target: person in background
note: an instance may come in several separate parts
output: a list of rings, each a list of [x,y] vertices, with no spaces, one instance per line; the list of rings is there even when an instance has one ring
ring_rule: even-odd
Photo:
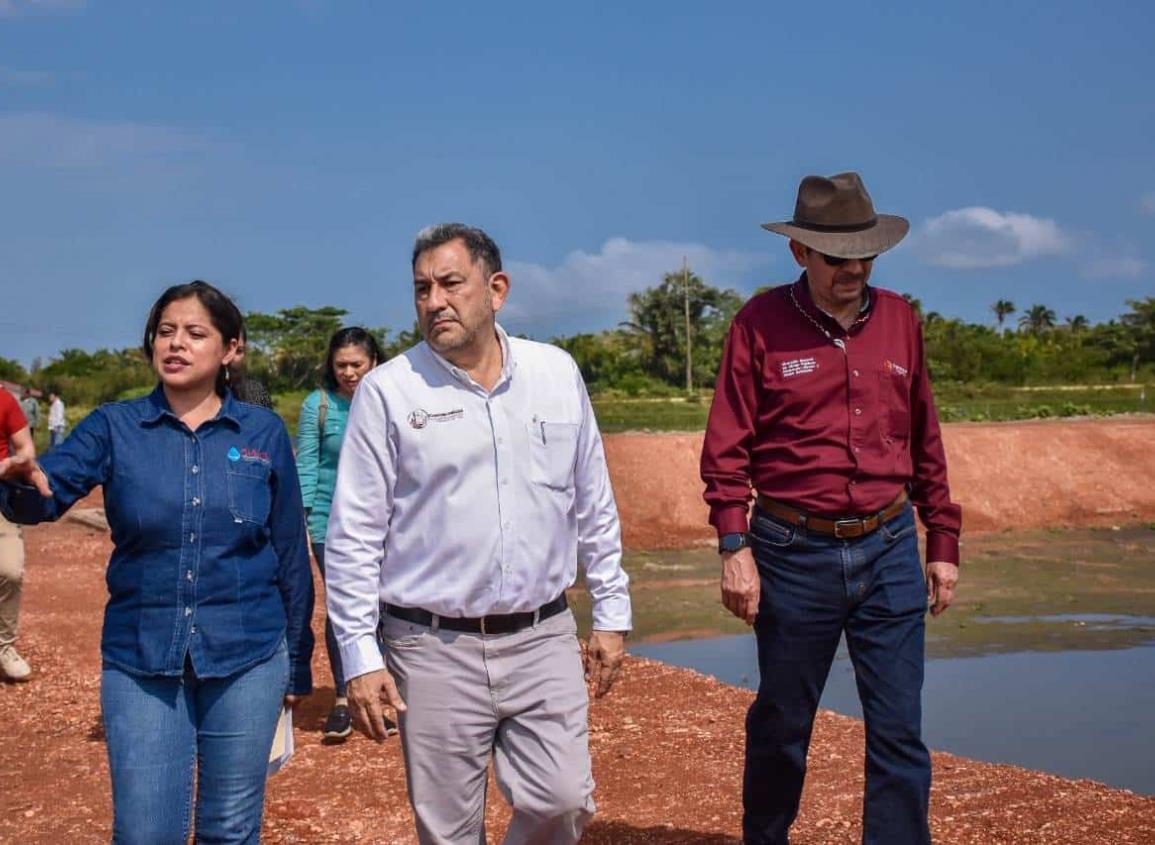
[[[31,667],[15,648],[17,634],[24,573],[24,545],[20,527],[0,514],[0,676],[11,681],[26,681],[31,673]],[[35,449],[29,427],[21,407],[7,390],[0,389],[0,463],[12,455],[27,461],[35,461]]]
[[[229,388],[237,400],[270,409],[274,409],[274,404],[270,393],[265,384],[259,380],[248,376],[244,370],[244,361],[247,350],[247,334],[242,326],[242,332],[237,349],[237,353],[228,369],[228,384]]]
[[[20,407],[27,421],[30,435],[35,443],[35,437],[36,431],[39,425],[41,413],[38,400],[33,396],[31,388],[25,386],[22,390],[22,394],[20,402]]]
[[[238,346],[243,319],[234,304],[214,286],[199,281],[169,287],[151,308],[142,345],[160,384],[146,397],[101,405],[38,464],[27,454],[0,461],[0,513],[24,525],[57,519],[95,486],[102,485],[113,545],[106,578],[109,590],[102,635],[101,705],[111,775],[114,843],[185,843],[194,825],[198,842],[257,843],[260,833],[268,759],[282,708],[311,691],[313,589],[297,475],[288,433],[276,413],[235,400],[225,386],[225,374]]]
[[[377,339],[364,328],[350,327],[336,331],[330,340],[322,378],[322,388],[311,393],[302,404],[298,428],[297,465],[312,549],[323,580],[325,569],[325,538],[337,474],[338,461],[351,401],[361,379],[383,359]],[[324,739],[329,742],[341,742],[351,734],[352,727],[340,654],[331,623],[326,615],[325,633],[326,647],[335,685],[336,700],[323,729]]]
[[[53,448],[61,443],[64,439],[66,428],[65,405],[61,397],[56,392],[51,392],[49,397],[50,401],[50,406],[48,419],[49,441],[49,448]]]

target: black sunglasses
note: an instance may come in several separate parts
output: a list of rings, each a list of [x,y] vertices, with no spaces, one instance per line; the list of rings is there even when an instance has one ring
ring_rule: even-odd
[[[865,264],[871,262],[876,259],[878,254],[855,259],[828,255],[815,250],[822,258],[827,265],[831,267],[838,267],[843,265],[849,261],[858,260]]]

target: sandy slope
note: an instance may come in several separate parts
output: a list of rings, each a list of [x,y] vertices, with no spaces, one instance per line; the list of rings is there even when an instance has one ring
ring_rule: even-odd
[[[1119,417],[1107,419],[945,425],[944,435],[953,498],[964,507],[964,530],[999,530],[1064,525],[1107,525],[1155,518],[1155,417]],[[606,436],[606,450],[623,524],[625,545],[633,549],[675,548],[711,540],[698,469],[702,434],[623,434]]]

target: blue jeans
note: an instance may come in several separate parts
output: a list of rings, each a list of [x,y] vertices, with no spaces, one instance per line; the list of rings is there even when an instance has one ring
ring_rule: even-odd
[[[114,813],[112,842],[148,845],[186,844],[192,820],[194,772],[197,780],[195,821],[196,843],[259,843],[268,758],[289,677],[288,650],[283,646],[269,659],[228,678],[199,680],[188,668],[182,677],[138,677],[107,665],[102,672],[101,702],[110,764]]]
[[[61,429],[49,428],[49,449],[53,448],[62,443],[65,437],[65,430]]]
[[[331,622],[326,613],[325,632],[326,649],[335,685],[335,693],[337,697],[346,697],[347,685],[344,678],[340,651]],[[323,582],[325,576],[324,561],[325,545],[321,543],[313,543],[312,548]]]
[[[798,809],[805,774],[807,753],[816,711],[841,635],[845,633],[864,713],[866,736],[866,788],[863,823],[864,844],[909,845],[930,843],[928,812],[931,769],[929,754],[921,739],[921,701],[927,597],[912,511],[910,507],[868,536],[846,541],[796,528],[756,510],[751,525],[751,541],[761,580],[761,599],[755,627],[760,673],[759,691],[747,715],[743,829],[746,843],[785,845]]]

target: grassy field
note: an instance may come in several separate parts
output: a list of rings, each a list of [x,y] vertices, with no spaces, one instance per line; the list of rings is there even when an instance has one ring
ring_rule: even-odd
[[[1087,529],[977,535],[966,540],[959,588],[954,605],[943,616],[928,620],[928,653],[935,657],[1021,651],[1121,648],[1155,640],[1155,524],[1121,529]],[[631,577],[635,624],[634,639],[652,641],[744,633],[748,628],[728,614],[719,602],[719,560],[712,547],[694,550],[627,554],[625,565]],[[582,591],[573,591],[575,612],[583,624],[588,624],[588,603]]]
[[[1155,411],[1155,385],[1055,386],[1019,387],[997,386],[977,386],[950,384],[935,387],[936,402],[943,421],[964,420],[974,421],[1031,419],[1053,417],[1098,416],[1122,413],[1150,413]]]
[[[1115,385],[1099,387],[1038,387],[974,386],[948,384],[935,387],[936,401],[943,421],[961,421],[1008,420],[1155,412],[1155,385]],[[640,430],[659,431],[699,431],[704,429],[710,403],[710,395],[704,392],[691,398],[648,399],[640,398],[594,397],[593,402],[601,429],[605,432]]]
[[[1019,387],[945,384],[934,387],[942,421],[995,421],[1078,416],[1101,416],[1124,413],[1155,413],[1155,385],[1061,386]],[[701,391],[690,397],[634,398],[615,396],[593,396],[593,405],[602,431],[607,433],[631,431],[668,431],[691,432],[704,430],[711,400],[710,391]],[[285,421],[291,435],[295,437],[300,406],[309,391],[295,391],[274,396],[276,409]],[[70,405],[67,415],[71,428],[92,409]],[[47,433],[43,426],[37,437],[37,448],[41,451],[47,446]]]

